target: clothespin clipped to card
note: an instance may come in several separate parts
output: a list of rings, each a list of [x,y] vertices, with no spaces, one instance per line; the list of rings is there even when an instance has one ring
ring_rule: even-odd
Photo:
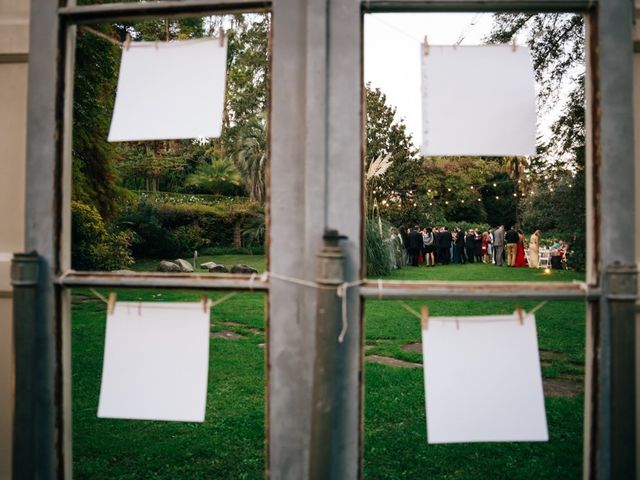
[[[421,321],[422,329],[424,330],[428,330],[429,310],[428,306],[424,305],[423,305],[420,312],[421,316]]]
[[[511,51],[516,52],[517,47],[516,43],[516,39],[514,36],[512,39],[512,45],[511,43],[512,49],[513,50]]]
[[[520,305],[516,305],[515,310],[516,313],[518,317],[520,325],[524,325],[524,313]]]
[[[202,295],[201,299],[203,306],[203,310],[205,314],[207,311],[207,307],[209,303],[209,299],[207,295]]]
[[[111,292],[109,295],[107,305],[107,313],[108,315],[112,315],[114,311],[116,302],[117,296],[115,292]]]
[[[424,38],[423,47],[423,53],[425,56],[429,54],[429,46],[427,37],[425,34]]]
[[[224,46],[225,32],[223,28],[221,27],[220,26],[219,32],[219,36],[220,46],[222,47]]]
[[[131,37],[130,33],[127,32],[124,44],[124,48],[128,51],[130,47],[131,41]]]

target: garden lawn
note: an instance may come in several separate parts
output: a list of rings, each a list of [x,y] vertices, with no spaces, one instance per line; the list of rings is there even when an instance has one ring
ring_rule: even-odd
[[[213,309],[209,381],[206,420],[204,424],[96,419],[102,362],[106,307],[87,290],[79,289],[73,291],[73,408],[74,474],[76,478],[97,479],[255,479],[264,477],[264,316],[265,296],[261,294],[238,294]],[[365,411],[364,472],[367,479],[496,479],[579,478],[581,474],[583,395],[545,397],[551,440],[547,443],[511,443],[426,445],[423,370],[387,366],[366,361],[365,366]],[[549,303],[537,312],[538,333],[545,381],[564,382],[581,390],[584,358],[584,303],[555,301]],[[419,321],[394,301],[369,300],[365,304],[365,353],[421,363],[421,355],[406,346],[420,341]],[[386,278],[410,280],[487,280],[570,281],[583,278],[572,272],[554,272],[547,276],[538,271],[475,264],[432,268],[405,268]],[[511,313],[516,305],[507,301],[429,301],[431,315],[467,315]],[[118,300],[164,301],[192,301],[201,298],[198,292],[123,290],[118,292]],[[264,259],[260,256],[224,255],[199,259],[226,264],[245,263],[264,270]],[[136,263],[134,269],[144,270],[155,264],[156,260]],[[521,302],[523,309],[531,309],[536,303]],[[418,310],[422,301],[407,301]],[[208,295],[214,300],[224,294],[212,292]],[[238,335],[236,339],[228,339],[230,333]]]

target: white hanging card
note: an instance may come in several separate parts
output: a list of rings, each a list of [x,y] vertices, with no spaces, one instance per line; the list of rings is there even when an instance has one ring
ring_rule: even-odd
[[[204,137],[219,137],[221,133],[225,90],[227,45],[225,40],[221,46],[218,38],[164,42],[131,42],[129,47],[123,47],[115,105],[108,140],[112,142],[175,139],[186,139]]]
[[[516,315],[502,316],[467,317],[433,317],[428,320],[428,328],[422,330],[426,400],[428,443],[440,443],[510,441],[548,441],[548,434],[534,314],[525,316],[522,325]]]
[[[423,135],[422,154],[428,156],[533,156],[536,151],[536,129],[535,80],[531,56],[529,48],[503,45],[469,46],[430,46],[426,55],[422,49],[422,119]]]
[[[209,346],[209,303],[205,308],[204,303],[136,302],[117,302],[107,320],[102,380],[97,417],[149,420],[162,420],[204,422],[207,390]]]

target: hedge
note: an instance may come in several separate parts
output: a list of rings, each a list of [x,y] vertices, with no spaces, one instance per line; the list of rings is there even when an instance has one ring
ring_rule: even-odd
[[[132,230],[135,234],[133,242],[133,252],[136,257],[151,258],[174,257],[212,246],[217,247],[237,247],[248,246],[239,244],[242,227],[260,215],[261,207],[253,202],[226,202],[215,205],[168,203],[152,201],[142,198],[139,202],[126,210],[120,220],[121,225]]]

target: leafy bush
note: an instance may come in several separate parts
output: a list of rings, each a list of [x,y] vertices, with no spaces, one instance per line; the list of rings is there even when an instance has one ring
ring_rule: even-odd
[[[366,258],[367,276],[372,277],[387,276],[390,272],[389,251],[380,233],[379,227],[376,222],[367,219],[366,224]],[[385,230],[383,228],[383,235]]]
[[[127,209],[121,218],[121,223],[135,232],[133,248],[136,256],[149,258],[174,257],[212,246],[223,247],[238,247],[234,242],[234,232],[244,225],[250,226],[253,221],[260,223],[261,212],[255,203],[234,201],[211,205],[184,203],[163,203],[159,201],[150,202],[143,197],[139,202]],[[262,246],[257,244],[259,237],[250,242],[247,236],[243,246],[253,249]]]
[[[202,193],[225,194],[236,192],[241,185],[241,176],[233,162],[228,159],[216,159],[209,163],[205,163],[198,165],[196,171],[188,176],[186,180],[186,186],[193,188],[196,193]]]
[[[122,224],[134,231],[133,246],[133,252],[136,257],[150,258],[169,257],[173,257],[178,256],[181,252],[180,242],[172,232],[164,228],[161,222],[158,209],[155,205],[143,200],[133,207],[126,210],[120,220]]]
[[[72,204],[72,268],[78,270],[109,271],[128,267],[134,262],[129,249],[132,239],[132,234],[128,231],[117,231],[107,226],[96,208],[74,200]]]
[[[487,232],[491,226],[485,223],[479,223],[460,221],[456,222],[452,222],[444,223],[452,230],[456,227],[460,227],[463,231],[467,231],[473,229],[479,228],[483,232]],[[505,225],[505,229],[510,227]]]
[[[257,215],[249,219],[243,226],[242,231],[242,239],[243,243],[250,251],[256,248],[263,247],[266,239],[266,225],[264,212],[257,212]]]

